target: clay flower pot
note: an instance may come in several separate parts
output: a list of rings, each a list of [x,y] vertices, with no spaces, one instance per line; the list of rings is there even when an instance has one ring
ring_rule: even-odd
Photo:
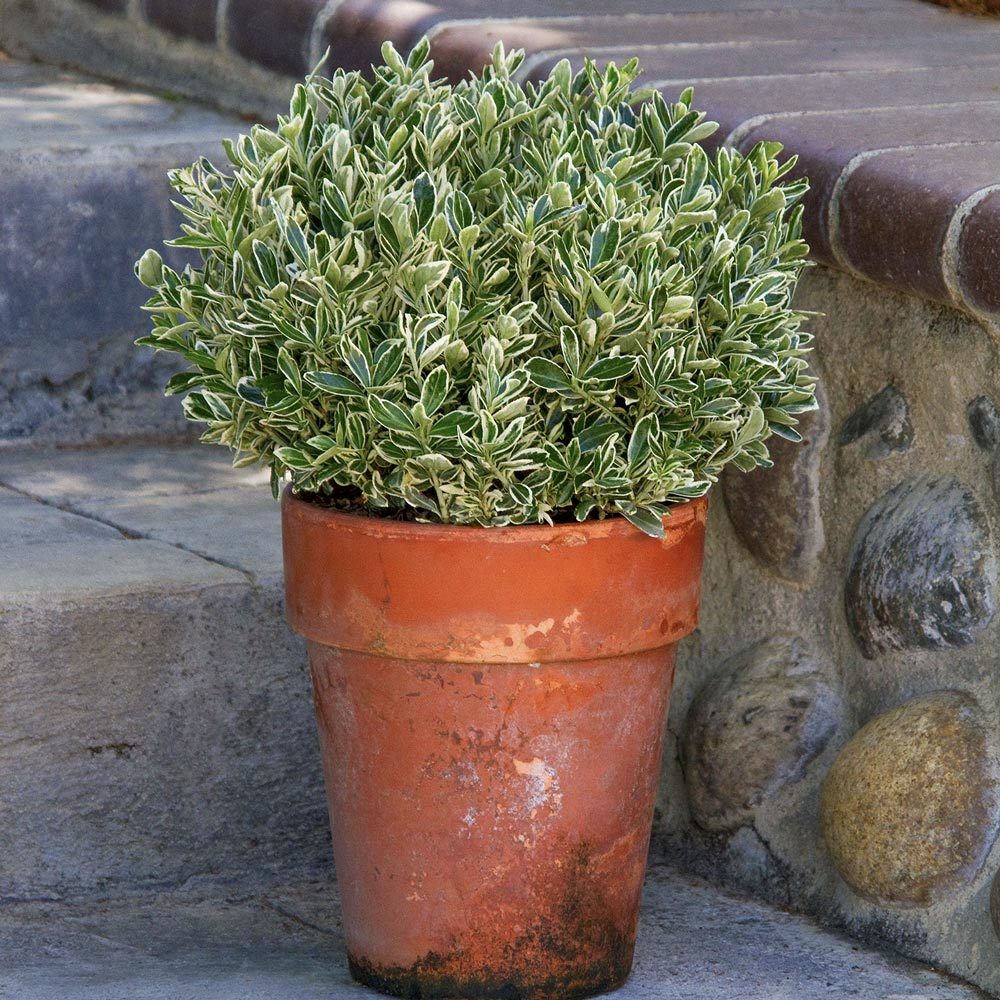
[[[286,490],[282,504],[287,606],[290,623],[308,641],[350,967],[355,978],[386,993],[407,997],[579,997],[618,987],[630,971],[677,642],[696,626],[707,502],[703,499],[674,508],[663,541],[647,536],[623,519],[561,525],[490,528],[429,525],[347,515],[302,501]]]

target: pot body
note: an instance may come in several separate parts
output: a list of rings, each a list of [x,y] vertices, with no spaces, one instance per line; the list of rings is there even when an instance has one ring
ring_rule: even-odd
[[[602,992],[622,984],[630,971],[677,641],[696,625],[706,506],[704,499],[674,509],[663,541],[647,537],[624,521],[489,529],[411,524],[343,515],[301,501],[286,492],[283,505],[287,608],[291,623],[308,641],[349,959],[355,978],[384,992],[407,997],[574,997]]]

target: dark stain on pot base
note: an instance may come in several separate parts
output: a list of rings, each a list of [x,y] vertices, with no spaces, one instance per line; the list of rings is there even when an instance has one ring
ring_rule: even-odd
[[[490,957],[468,949],[445,955],[431,951],[409,967],[377,965],[358,955],[348,954],[351,974],[357,981],[389,995],[417,1000],[545,1000],[555,997],[571,1000],[619,988],[629,978],[637,923],[631,912],[623,921],[615,921],[612,908],[595,892],[590,871],[591,855],[586,843],[574,847],[560,867],[554,867],[550,884],[538,886],[539,909],[531,926],[506,946],[502,957],[495,954],[496,939],[487,926],[482,929],[483,950],[495,952]],[[558,884],[559,894],[549,893]]]
[[[453,961],[448,957],[430,953],[410,968],[375,966],[364,960],[349,956],[350,973],[355,980],[382,993],[411,1000],[547,1000],[554,997],[572,1000],[616,989],[625,983],[628,975],[628,966],[613,973],[600,968],[585,971],[576,976],[564,978],[552,976],[542,980],[530,981],[519,972],[484,970],[474,979],[465,979],[447,971]]]
[[[412,1000],[541,1000],[557,997],[572,1000],[617,989],[625,983],[629,975],[632,948],[628,948],[620,960],[599,963],[570,972],[563,976],[549,976],[543,979],[533,979],[528,971],[506,969],[502,971],[486,968],[473,978],[467,978],[460,972],[453,971],[455,967],[468,968],[472,963],[467,956],[443,956],[436,953],[429,953],[409,968],[398,966],[379,966],[352,955],[348,956],[350,972],[355,980],[382,993]]]

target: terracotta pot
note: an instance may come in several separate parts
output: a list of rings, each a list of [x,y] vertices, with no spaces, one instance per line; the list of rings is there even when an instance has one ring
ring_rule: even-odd
[[[484,528],[425,525],[343,515],[284,493],[283,518],[287,608],[290,624],[308,640],[350,967],[355,978],[386,993],[408,997],[578,997],[620,986],[630,971],[677,641],[696,625],[707,502],[680,505],[666,521],[667,539],[653,540],[621,519],[548,527]]]

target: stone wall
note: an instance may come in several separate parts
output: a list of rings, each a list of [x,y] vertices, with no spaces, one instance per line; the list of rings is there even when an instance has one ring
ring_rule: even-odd
[[[683,648],[671,714],[659,829],[659,847],[687,867],[846,927],[852,933],[935,963],[996,992],[1000,991],[1000,951],[990,915],[990,889],[1000,865],[997,736],[1000,723],[1000,619],[996,619],[995,526],[1000,465],[1000,413],[994,400],[1000,365],[996,343],[980,325],[960,314],[817,267],[807,275],[798,296],[801,307],[823,313],[812,321],[823,404],[807,426],[805,447],[778,447],[773,470],[727,476],[713,497],[701,627]]]

